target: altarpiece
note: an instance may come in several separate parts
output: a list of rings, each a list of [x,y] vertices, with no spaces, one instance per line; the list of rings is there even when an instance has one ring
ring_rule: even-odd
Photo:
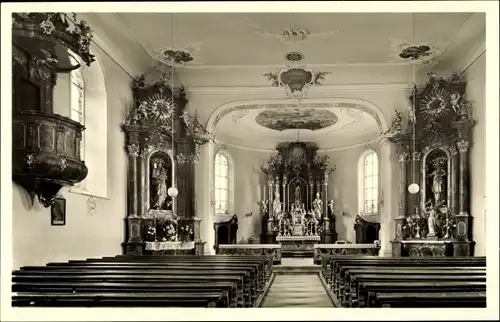
[[[328,155],[317,155],[318,147],[312,142],[285,142],[277,146],[276,151],[262,168],[268,179],[267,183],[267,199],[263,201],[262,211],[263,215],[263,231],[261,235],[261,242],[265,244],[278,243],[282,244],[282,252],[283,256],[308,253],[312,254],[314,243],[332,243],[336,241],[335,222],[332,205],[327,200],[329,175],[336,167],[330,167]]]
[[[168,253],[203,253],[204,242],[200,241],[200,220],[195,217],[194,166],[199,157],[199,147],[211,138],[195,117],[189,116],[184,109],[188,101],[182,86],[178,89],[173,88],[164,81],[158,81],[152,84],[146,84],[145,79],[142,75],[134,84],[133,91],[135,103],[129,112],[122,128],[126,137],[126,149],[128,153],[128,175],[126,233],[126,239],[123,244],[124,254],[138,254],[155,252]]]
[[[410,99],[415,104],[410,115],[407,128],[403,127],[401,115],[397,112],[393,120],[391,141],[397,143],[400,175],[400,190],[399,215],[396,219],[396,238],[392,243],[394,256],[473,256],[474,243],[471,232],[472,217],[470,213],[469,180],[469,149],[472,141],[471,130],[475,123],[472,117],[471,105],[465,96],[466,82],[456,72],[446,80],[429,72],[429,80],[424,89],[420,91],[415,90]],[[420,186],[411,192],[410,183],[416,183]]]

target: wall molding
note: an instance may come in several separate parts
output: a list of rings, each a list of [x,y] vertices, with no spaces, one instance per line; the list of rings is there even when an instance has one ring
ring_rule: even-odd
[[[269,86],[199,86],[190,86],[186,88],[186,93],[192,95],[219,95],[223,96],[228,95],[251,95],[274,94],[281,94],[280,96],[286,97],[284,89],[277,87],[273,87],[269,85]],[[395,91],[412,89],[412,83],[386,83],[378,84],[374,83],[372,84],[342,84],[324,85],[313,87],[307,90],[311,94],[317,93],[326,94],[333,94],[341,92],[364,91]]]

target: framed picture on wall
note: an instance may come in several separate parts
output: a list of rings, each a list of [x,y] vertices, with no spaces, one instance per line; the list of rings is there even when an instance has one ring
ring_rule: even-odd
[[[63,198],[55,198],[54,201],[51,206],[51,225],[56,226],[61,226],[65,225],[66,221],[66,200]]]

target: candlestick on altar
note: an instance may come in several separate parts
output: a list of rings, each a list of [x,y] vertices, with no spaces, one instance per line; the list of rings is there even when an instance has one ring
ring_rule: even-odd
[[[157,229],[156,220],[156,216],[155,214],[153,218],[154,224],[154,238],[155,242],[158,241],[157,238]]]

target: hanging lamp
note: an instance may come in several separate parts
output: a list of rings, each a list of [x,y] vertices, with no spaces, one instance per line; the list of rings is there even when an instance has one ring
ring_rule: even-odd
[[[417,194],[420,190],[420,185],[416,182],[415,163],[415,159],[414,154],[416,151],[416,117],[415,113],[416,107],[416,98],[417,92],[416,77],[415,68],[416,60],[420,55],[419,51],[416,51],[410,56],[412,67],[413,92],[412,99],[412,105],[410,108],[411,113],[410,117],[410,121],[412,124],[412,153],[411,157],[412,163],[412,183],[408,186],[408,190],[410,194]],[[413,40],[413,44],[415,44],[415,13],[412,13],[412,24]]]
[[[171,114],[171,141],[172,157],[174,168],[175,169],[176,152],[175,145],[175,130],[174,117],[176,113],[175,105],[174,88],[174,64],[171,64],[171,93],[172,97],[171,98],[173,105],[173,110]],[[178,197],[179,192],[176,186],[175,182],[175,178],[172,178],[172,186],[167,190],[167,194],[172,198]],[[172,42],[175,48],[174,34],[175,36],[174,27],[174,15],[172,12]]]

